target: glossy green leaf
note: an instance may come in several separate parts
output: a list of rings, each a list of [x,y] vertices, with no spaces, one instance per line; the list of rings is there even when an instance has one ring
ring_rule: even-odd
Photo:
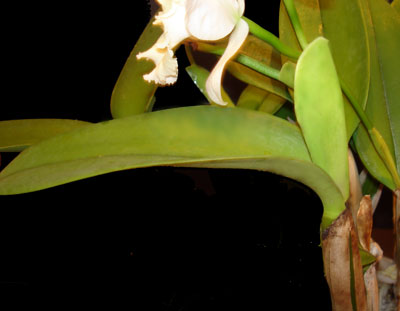
[[[325,208],[323,225],[327,226],[344,208],[344,201],[341,193],[327,174],[311,162],[299,128],[279,118],[267,114],[241,109],[222,108],[210,106],[197,106],[164,110],[105,122],[84,127],[52,138],[26,149],[0,173],[0,194],[14,194],[34,191],[109,172],[140,167],[163,165],[183,165],[229,167],[255,169],[263,169],[295,179],[306,184],[320,196]]]
[[[186,68],[186,72],[187,72],[194,83],[198,88],[202,94],[206,97],[208,102],[215,105],[209,97],[206,90],[206,82],[210,74],[210,72],[204,68],[195,64],[193,64],[187,67]],[[223,87],[221,90],[221,94],[224,101],[228,103],[228,106],[234,106],[234,104],[224,89]]]
[[[347,199],[349,191],[348,149],[347,142],[344,111],[341,88],[329,46],[329,41],[321,37],[310,43],[300,57],[296,68],[294,93],[295,103],[295,110],[296,116],[301,128],[313,162],[325,170],[332,178],[341,190],[343,197]]]
[[[21,120],[0,121],[0,152],[19,152],[27,147],[49,138],[90,124],[89,122],[64,119],[27,119]]]
[[[396,163],[398,172],[400,172],[400,107],[399,103],[400,93],[399,81],[398,76],[400,72],[400,59],[397,54],[400,48],[400,17],[386,1],[382,0],[362,0],[363,8],[368,21],[367,26],[369,37],[371,57],[371,82],[366,110],[366,112],[373,124],[379,131],[385,140]],[[374,148],[364,127],[360,125],[354,138],[357,150],[363,163],[371,174],[378,180],[390,189],[394,190],[395,186],[392,178],[385,165]]]
[[[119,118],[138,114],[146,112],[151,109],[154,94],[157,88],[156,84],[147,82],[143,79],[143,75],[151,71],[154,67],[154,62],[147,60],[137,60],[136,55],[140,52],[145,51],[153,45],[162,33],[162,29],[161,27],[153,25],[154,18],[148,24],[134,47],[123,68],[113,90],[111,100],[111,113],[114,118]]]
[[[369,57],[368,44],[363,13],[360,7],[359,0],[350,1],[346,0],[294,0],[298,15],[306,36],[309,42],[320,36],[326,37],[330,42],[331,49],[338,74],[351,91],[353,96],[362,107],[365,107],[368,92],[370,72],[369,71]],[[280,39],[288,45],[299,50],[300,48],[283,2],[281,2],[281,6],[279,22],[279,27]],[[347,99],[344,106],[346,118],[347,136],[349,140],[360,121]],[[284,57],[284,62],[288,59]]]

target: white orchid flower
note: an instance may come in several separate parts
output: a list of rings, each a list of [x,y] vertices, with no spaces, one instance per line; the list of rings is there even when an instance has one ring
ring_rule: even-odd
[[[193,38],[198,40],[213,41],[219,40],[229,35],[229,41],[226,50],[212,71],[206,83],[206,90],[211,100],[220,105],[226,105],[221,95],[221,86],[223,70],[226,64],[237,52],[247,37],[249,30],[248,24],[241,18],[244,12],[244,0],[157,0],[163,9],[156,15],[154,24],[162,26],[164,31],[155,44],[148,50],[137,55],[138,59],[144,58],[151,59],[156,65],[155,69],[143,77],[146,81],[164,85],[172,84],[176,82],[178,73],[178,65],[173,50],[187,38]]]

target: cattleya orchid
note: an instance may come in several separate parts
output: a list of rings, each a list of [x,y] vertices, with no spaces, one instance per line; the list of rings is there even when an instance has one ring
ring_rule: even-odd
[[[241,18],[244,12],[244,0],[157,0],[163,9],[155,16],[155,25],[159,25],[163,27],[164,32],[153,46],[148,50],[137,55],[138,59],[146,58],[152,60],[156,65],[155,69],[143,77],[147,82],[154,82],[161,85],[169,85],[176,82],[178,73],[178,66],[176,57],[174,57],[174,49],[186,39],[191,38],[199,40],[212,41],[219,40],[229,35],[229,41],[226,50],[212,71],[206,83],[206,90],[211,100],[220,105],[226,105],[221,95],[221,85],[223,70],[226,64],[237,52],[247,37],[249,30],[248,24]]]

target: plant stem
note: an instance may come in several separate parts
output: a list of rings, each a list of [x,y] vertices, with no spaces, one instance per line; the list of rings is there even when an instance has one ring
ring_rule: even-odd
[[[263,28],[251,20],[246,17],[243,16],[242,19],[246,21],[249,26],[249,30],[251,34],[252,34],[258,38],[269,44],[281,53],[289,57],[297,60],[301,53],[284,44],[280,39],[273,34],[267,30]]]
[[[268,66],[263,63],[256,60],[246,55],[238,54],[234,60],[239,63],[252,69],[262,74],[272,78],[276,80],[280,81],[279,74],[280,76],[280,71],[274,68]],[[209,53],[221,56],[225,52],[225,48],[220,47],[205,43],[201,42],[197,42],[196,45],[197,45],[196,49],[200,51]]]
[[[298,40],[303,50],[307,47],[308,43],[304,33],[297,13],[293,0],[283,0],[284,3],[288,13],[290,19],[296,34]]]

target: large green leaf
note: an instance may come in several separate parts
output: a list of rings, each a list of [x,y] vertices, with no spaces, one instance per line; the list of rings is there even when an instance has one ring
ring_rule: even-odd
[[[90,123],[82,121],[63,119],[26,119],[24,120],[20,120],[0,121],[0,152],[19,152],[29,146],[56,135],[90,124]]]
[[[329,46],[329,42],[325,38],[319,37],[309,44],[300,57],[296,68],[294,94],[296,116],[301,128],[313,162],[325,170],[334,180],[342,192],[343,197],[347,199],[349,192],[348,150],[343,102],[341,88]]]
[[[369,83],[369,57],[368,44],[363,13],[359,4],[359,0],[294,0],[301,24],[304,30],[306,38],[310,42],[320,36],[326,37],[330,42],[331,49],[338,74],[341,79],[351,91],[352,95],[360,105],[364,107],[367,99]],[[280,39],[288,45],[299,50],[300,48],[283,2],[281,2],[281,6],[279,22],[279,27]],[[360,121],[345,97],[345,108],[347,135],[349,140]]]
[[[162,33],[162,28],[158,26],[153,25],[154,17],[148,24],[134,47],[123,68],[113,90],[111,100],[111,113],[114,118],[119,118],[142,113],[150,110],[154,94],[157,88],[156,84],[147,82],[143,79],[143,75],[151,71],[154,67],[154,62],[147,60],[137,60],[136,55],[140,52],[145,51],[153,45]]]
[[[298,127],[281,119],[267,114],[241,109],[222,108],[209,106],[197,106],[164,110],[105,122],[84,127],[49,139],[27,149],[23,152],[0,173],[0,194],[14,194],[34,191],[105,173],[132,168],[161,165],[190,165],[212,167],[231,167],[266,170],[298,180],[309,186],[320,196],[325,208],[323,222],[324,228],[344,210],[344,199],[333,181],[322,169],[311,163],[308,152]]]
[[[384,0],[362,0],[363,8],[368,21],[367,26],[369,37],[371,56],[371,82],[366,110],[366,112],[373,124],[379,131],[385,140],[396,163],[398,172],[400,173],[400,86],[398,77],[400,72],[400,60],[398,51],[400,50],[400,17],[392,7]],[[391,176],[372,144],[365,128],[361,125],[357,131],[355,137],[355,145],[363,163],[371,174],[382,183],[391,189],[396,188]]]

